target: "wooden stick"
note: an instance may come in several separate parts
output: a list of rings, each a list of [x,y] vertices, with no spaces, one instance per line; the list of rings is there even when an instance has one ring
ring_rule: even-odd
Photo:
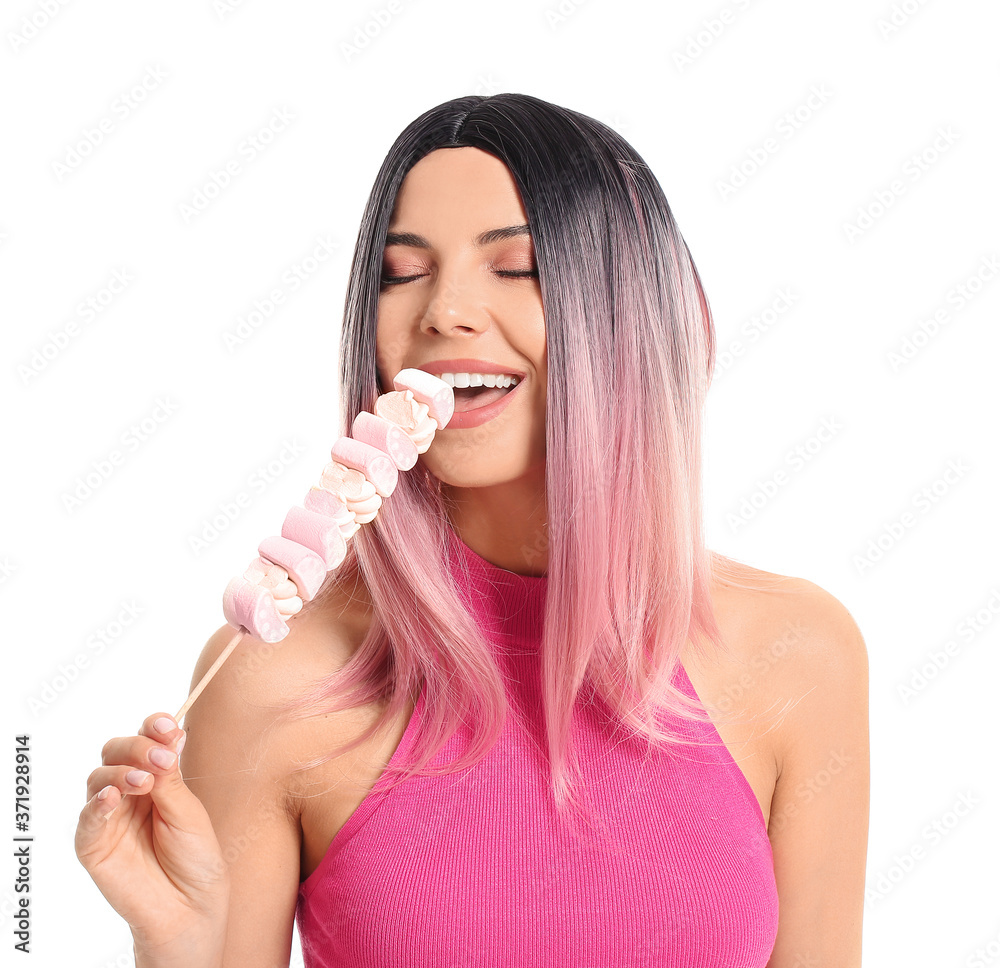
[[[175,717],[175,721],[179,726],[184,716],[243,638],[249,632],[242,626],[236,634],[227,645],[191,692]]]
[[[243,638],[249,631],[241,627],[192,691],[174,718],[179,726],[184,716]],[[107,815],[106,820],[110,818],[129,794],[121,790],[121,799],[112,811]]]

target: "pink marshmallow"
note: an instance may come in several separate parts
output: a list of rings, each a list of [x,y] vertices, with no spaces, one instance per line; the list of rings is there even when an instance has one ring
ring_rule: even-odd
[[[242,576],[253,584],[258,585],[270,591],[275,600],[286,599],[297,595],[297,589],[284,569],[265,559],[259,557],[254,559],[244,572]]]
[[[272,536],[263,540],[258,547],[259,555],[285,569],[297,588],[299,596],[304,602],[313,599],[324,583],[327,571],[324,559],[313,551],[297,542],[282,536]]]
[[[237,576],[230,581],[223,595],[223,611],[228,622],[235,628],[245,628],[253,637],[268,643],[278,642],[288,634],[289,629],[279,613],[272,595],[267,589],[252,583],[241,576]]]
[[[393,385],[396,390],[410,390],[416,400],[428,406],[430,415],[434,418],[440,428],[444,427],[454,414],[454,392],[451,386],[436,376],[416,368],[407,368],[399,372],[393,379]]]
[[[339,496],[331,491],[321,487],[313,486],[306,495],[303,502],[304,508],[334,519],[338,524],[346,540],[357,531],[355,514]]]
[[[264,581],[271,572],[277,570],[278,574],[283,574],[286,579],[288,574],[284,570],[263,558],[257,557],[250,564],[244,572],[243,577],[254,584],[259,585]]]
[[[391,495],[398,481],[398,469],[388,454],[378,448],[346,436],[341,436],[334,444],[332,450],[333,460],[363,473],[375,488],[376,492],[383,497]]]
[[[354,439],[377,448],[388,454],[399,470],[409,470],[414,466],[418,458],[418,452],[415,444],[401,427],[381,417],[366,411],[360,411],[351,426]]]
[[[332,518],[336,521],[345,540],[349,540],[361,528],[357,522],[355,513],[334,493],[324,488],[313,486],[306,495],[303,504],[306,509]]]
[[[371,481],[360,471],[336,461],[331,460],[322,471],[318,487],[331,492],[337,499],[342,500],[355,517],[355,521],[360,525],[373,520],[382,504],[382,500]]]
[[[345,539],[336,520],[311,510],[293,506],[287,513],[281,531],[282,536],[315,552],[323,558],[327,572],[334,569],[344,560],[347,548]]]

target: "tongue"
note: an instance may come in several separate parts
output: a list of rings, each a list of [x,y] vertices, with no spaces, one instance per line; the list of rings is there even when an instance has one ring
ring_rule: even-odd
[[[510,391],[511,387],[505,388],[499,388],[483,386],[478,387],[454,388],[455,412],[465,412],[485,406],[495,402]]]

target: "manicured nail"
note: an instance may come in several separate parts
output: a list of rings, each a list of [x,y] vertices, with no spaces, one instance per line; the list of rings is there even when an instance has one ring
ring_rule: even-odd
[[[186,742],[187,735],[185,731],[181,735],[176,744],[175,751],[178,756],[180,756]]]
[[[160,768],[168,768],[172,766],[176,758],[176,754],[160,747],[154,747],[149,751],[148,756],[151,763]]]
[[[161,717],[154,721],[153,725],[156,730],[162,734],[166,734],[172,731],[176,728],[176,723],[171,719],[167,717]]]
[[[113,786],[109,785],[101,790],[97,795],[97,800],[102,800],[106,799],[110,792]]]
[[[132,770],[127,773],[125,778],[130,785],[138,787],[142,785],[151,774],[147,772],[138,770]]]

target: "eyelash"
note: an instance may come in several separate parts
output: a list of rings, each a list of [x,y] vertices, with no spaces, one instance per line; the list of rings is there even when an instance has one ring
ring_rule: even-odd
[[[504,277],[513,278],[537,278],[539,274],[537,270],[498,270],[497,274]],[[409,276],[382,277],[380,281],[381,285],[394,285],[410,281],[421,278],[421,275]]]

